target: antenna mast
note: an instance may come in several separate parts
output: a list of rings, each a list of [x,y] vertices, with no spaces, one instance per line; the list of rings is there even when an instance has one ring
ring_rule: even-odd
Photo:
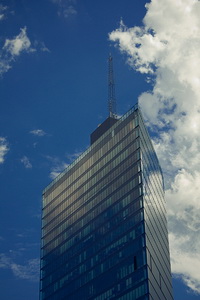
[[[109,116],[111,117],[115,117],[116,113],[116,106],[115,91],[115,87],[113,71],[113,59],[110,53],[108,60],[108,106]]]

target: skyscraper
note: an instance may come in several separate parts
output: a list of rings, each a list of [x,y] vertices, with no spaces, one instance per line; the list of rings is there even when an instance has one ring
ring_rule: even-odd
[[[137,105],[118,120],[114,115],[108,117],[91,135],[91,146],[81,155],[43,191],[42,243],[41,260],[41,300],[60,300],[64,299],[99,300],[109,299],[130,300],[138,299],[143,300],[172,300],[171,274],[163,178],[160,166],[149,136],[144,124],[140,110]]]

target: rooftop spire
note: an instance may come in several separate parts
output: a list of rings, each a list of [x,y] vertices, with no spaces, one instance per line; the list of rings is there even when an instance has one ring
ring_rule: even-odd
[[[109,115],[110,117],[114,117],[116,113],[116,106],[115,91],[115,87],[113,71],[113,59],[111,55],[112,54],[109,54],[108,63],[108,107]]]

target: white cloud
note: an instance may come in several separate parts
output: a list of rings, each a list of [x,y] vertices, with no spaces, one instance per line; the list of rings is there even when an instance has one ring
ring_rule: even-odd
[[[57,4],[58,8],[58,12],[57,12],[59,16],[64,16],[64,18],[68,19],[70,17],[77,15],[77,11],[75,7],[76,3],[76,0],[50,0],[53,2],[51,3]]]
[[[42,136],[46,135],[46,132],[41,129],[38,129],[30,131],[30,133],[36,136]]]
[[[28,53],[31,52],[35,51],[35,49],[31,48],[31,44],[30,40],[27,35],[26,31],[26,27],[19,29],[21,30],[19,34],[15,38],[11,39],[6,39],[3,49],[4,50],[11,55],[12,58],[16,57],[14,56],[19,56],[23,51]]]
[[[0,137],[0,164],[4,162],[5,158],[5,156],[9,150],[8,145],[6,138],[2,137]]]
[[[0,76],[1,76],[5,73],[10,69],[11,69],[10,62],[10,61],[1,57],[1,53],[0,55]]]
[[[50,52],[50,51],[43,42],[33,41],[34,47],[33,47],[29,37],[28,38],[27,32],[27,28],[25,27],[20,29],[20,31],[18,35],[10,39],[6,39],[2,48],[0,51],[0,77],[10,69],[12,68],[12,63],[23,53],[32,53],[37,51],[38,50],[42,52]]]
[[[173,271],[176,275],[174,276],[181,278],[190,289],[196,293],[199,294],[200,286],[200,275],[199,271],[200,267],[200,253],[196,250],[194,250],[191,254],[191,250],[188,246],[192,241],[191,237],[187,234],[183,235],[170,233],[169,238],[171,246],[172,244],[171,251],[171,263]]]
[[[31,43],[30,40],[27,35],[26,31],[26,27],[20,29],[20,33],[12,39],[6,39],[3,47],[1,51],[0,52],[0,76],[1,76],[8,71],[11,67],[12,62],[23,52],[28,53],[36,51],[35,49],[31,47]]]
[[[16,277],[20,279],[25,279],[31,281],[38,281],[39,279],[39,266],[40,262],[38,258],[31,259],[27,260],[25,264],[18,264],[14,262],[12,257],[7,255],[3,253],[0,253],[0,268],[3,269],[7,269],[11,270]]]
[[[2,6],[4,5],[0,4],[0,21],[4,20],[6,17],[6,12],[8,8],[7,6]]]
[[[172,271],[182,278],[193,291],[200,293],[200,278],[197,272],[200,259],[200,224],[199,220],[200,208],[200,106],[200,58],[199,54],[200,40],[200,2],[196,0],[183,0],[179,1],[169,0],[152,1],[146,5],[147,12],[144,18],[142,27],[127,28],[121,21],[121,27],[110,34],[110,39],[118,44],[120,51],[127,54],[129,64],[140,73],[146,74],[148,80],[152,79],[153,87],[152,91],[143,93],[138,99],[147,123],[154,135],[154,144],[165,175],[166,189],[166,197],[168,206],[172,264]]]
[[[23,156],[20,160],[23,164],[25,168],[30,169],[32,168],[32,165],[29,160],[27,156]]]

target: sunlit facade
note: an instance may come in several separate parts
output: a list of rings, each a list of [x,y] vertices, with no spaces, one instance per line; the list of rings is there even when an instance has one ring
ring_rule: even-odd
[[[136,105],[120,119],[108,118],[91,136],[91,146],[61,174],[44,190],[43,197],[41,270],[41,285],[40,300],[90,300],[105,300],[109,299],[130,300],[138,299],[143,300],[173,300],[172,293],[170,263],[166,214],[162,173],[154,150],[141,116],[140,111]]]

